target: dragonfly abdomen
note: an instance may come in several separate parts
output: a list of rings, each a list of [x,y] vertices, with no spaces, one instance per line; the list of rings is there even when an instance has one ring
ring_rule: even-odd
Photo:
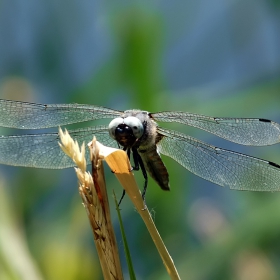
[[[138,152],[142,159],[146,170],[147,170],[149,174],[157,183],[163,190],[170,190],[169,183],[169,175],[165,166],[158,153],[157,154],[156,146],[151,147],[153,148],[145,149],[138,149]]]

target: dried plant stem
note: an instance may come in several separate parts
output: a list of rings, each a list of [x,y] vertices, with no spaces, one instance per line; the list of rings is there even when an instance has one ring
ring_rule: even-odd
[[[104,146],[94,139],[89,145],[91,150],[93,167],[92,176],[85,171],[85,163],[81,160],[81,156],[74,156],[66,149],[64,143],[62,148],[68,155],[72,157],[74,161],[78,166],[76,170],[80,183],[79,190],[83,200],[92,228],[96,245],[105,279],[122,279],[121,276],[115,276],[121,269],[118,268],[119,261],[117,248],[113,230],[110,219],[108,201],[104,177],[104,173],[100,159],[104,159],[116,176],[138,211],[144,222],[156,246],[171,279],[178,280],[180,278],[172,259],[167,250],[157,230],[147,207],[144,203],[140,192],[135,180],[127,154],[123,151]],[[84,145],[81,150],[84,154]],[[69,143],[69,146],[74,145]],[[80,165],[80,171],[78,171]],[[112,276],[115,278],[110,278]]]
[[[147,207],[144,203],[138,187],[135,180],[133,173],[131,171],[131,166],[128,158],[126,153],[122,150],[118,150],[112,149],[110,152],[110,148],[106,147],[106,150],[100,148],[100,153],[104,158],[104,159],[116,176],[132,201],[138,212],[142,218],[156,246],[158,251],[169,274],[172,279],[176,280],[181,279],[174,264],[172,259],[165,246],[156,228],[149,211]],[[99,143],[100,147],[104,146]]]
[[[70,156],[77,165],[75,169],[79,182],[79,191],[90,222],[91,227],[93,232],[94,240],[97,250],[103,274],[105,280],[118,279],[123,279],[120,262],[116,241],[113,228],[111,221],[107,194],[103,167],[102,163],[100,160],[98,148],[96,146],[94,140],[90,148],[92,159],[92,175],[88,172],[86,172],[85,149],[84,143],[80,150],[77,142],[74,142],[67,132],[63,133],[61,129],[59,131],[61,142],[60,146],[67,155]]]

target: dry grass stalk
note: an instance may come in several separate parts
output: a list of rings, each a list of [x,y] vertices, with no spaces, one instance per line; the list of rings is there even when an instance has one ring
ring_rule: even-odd
[[[126,152],[107,147],[105,147],[101,144],[97,142],[98,147],[99,145],[100,154],[104,159],[116,176],[120,182],[126,193],[130,198],[144,222],[156,246],[158,251],[169,274],[171,279],[177,280],[181,278],[180,277],[174,264],[172,259],[165,246],[156,228],[150,213],[147,207],[144,203],[140,192],[136,182],[133,174],[131,171],[131,166],[128,158]]]
[[[92,157],[92,175],[88,172],[86,172],[85,145],[83,144],[80,151],[78,143],[71,138],[67,131],[63,132],[60,128],[59,133],[61,141],[59,144],[63,151],[70,157],[71,157],[77,166],[75,169],[79,182],[79,192],[81,196],[92,228],[94,239],[102,269],[103,275],[105,280],[118,279],[123,279],[116,241],[110,217],[110,214],[105,182],[103,166],[100,160],[99,151],[93,140],[90,150]]]
[[[103,158],[117,177],[125,191],[130,198],[147,227],[148,230],[154,242],[166,268],[169,274],[171,279],[176,280],[181,279],[171,257],[166,248],[156,228],[150,213],[143,201],[142,197],[132,172],[130,163],[126,153],[124,151],[104,146],[94,139],[88,146],[92,146],[91,152],[97,156],[93,160],[93,167],[96,171],[103,170],[103,168],[98,168],[102,164],[98,159]],[[95,184],[100,187],[93,197],[97,197],[101,195],[103,199],[102,203],[107,204],[107,193],[105,196],[106,191],[106,187],[101,187],[101,183]],[[84,192],[82,196],[84,203],[87,202],[88,197]],[[106,236],[110,231],[106,229],[106,233],[102,233],[102,236]],[[104,178],[104,174],[96,176],[99,178]],[[83,188],[84,191],[91,190],[91,188]],[[93,178],[95,178],[95,172],[93,169]],[[100,208],[104,208],[100,203]],[[93,224],[92,226],[93,230],[95,228]],[[90,219],[91,223],[95,222]],[[88,205],[92,205],[90,201]],[[101,225],[104,221],[100,221]]]

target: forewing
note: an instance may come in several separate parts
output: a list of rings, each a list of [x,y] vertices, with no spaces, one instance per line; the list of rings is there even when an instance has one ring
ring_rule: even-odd
[[[59,126],[92,120],[118,117],[123,112],[91,105],[69,104],[51,104],[47,105],[32,103],[6,100],[0,99],[0,126],[22,129],[34,129],[54,127]]]
[[[265,119],[233,118],[218,118],[205,116],[201,115],[182,112],[162,112],[151,114],[151,115],[154,120],[164,122],[175,122],[195,127],[201,129],[233,142],[244,145],[251,145],[256,146],[271,145],[280,142],[280,124]]]
[[[27,135],[15,136],[0,136],[0,163],[8,165],[21,166],[51,169],[61,169],[73,166],[75,165],[71,159],[62,151],[58,144],[60,140],[58,134],[59,133],[48,133],[44,134]],[[107,126],[100,126],[98,127],[94,127],[69,131],[69,133],[74,140],[77,140],[80,145],[84,142],[86,144],[90,142],[93,138],[94,135],[99,142],[107,146],[118,148],[116,141],[112,139],[109,135]],[[90,163],[89,151],[86,146],[86,157],[87,163]]]
[[[276,164],[263,160],[242,154],[222,149],[209,145],[191,137],[174,131],[158,128],[158,132],[164,136],[157,145],[159,152],[172,158],[184,167],[193,173],[203,178],[221,186],[229,186],[231,189],[257,191],[280,191],[280,166]]]

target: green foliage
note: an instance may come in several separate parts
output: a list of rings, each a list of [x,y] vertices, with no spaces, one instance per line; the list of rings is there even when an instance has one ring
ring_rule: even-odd
[[[123,223],[119,206],[118,207],[118,202],[114,193],[114,200],[118,217],[120,228],[122,238],[126,260],[130,277],[131,280],[135,280],[136,278],[131,257],[129,247],[127,240]]]

